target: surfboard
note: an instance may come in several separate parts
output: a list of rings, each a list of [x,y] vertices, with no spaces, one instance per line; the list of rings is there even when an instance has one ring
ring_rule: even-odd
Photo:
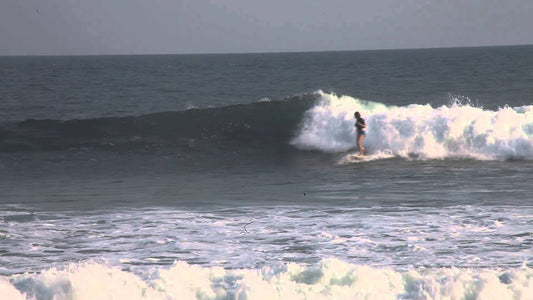
[[[348,158],[355,160],[363,160],[368,159],[372,156],[368,154],[363,155],[359,154],[351,154],[353,155],[349,155]]]
[[[391,153],[385,153],[369,154],[361,155],[358,153],[351,153],[346,155],[340,159],[339,164],[347,164],[352,163],[365,162],[382,159],[392,158],[395,156]]]
[[[351,162],[362,161],[366,161],[371,160],[374,158],[373,156],[368,154],[364,155],[358,154],[349,154],[345,156],[344,159],[348,162],[353,161]]]

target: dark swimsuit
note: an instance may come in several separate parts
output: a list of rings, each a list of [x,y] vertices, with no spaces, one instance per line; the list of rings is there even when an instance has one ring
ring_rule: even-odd
[[[365,124],[365,122],[363,118],[359,118],[355,120],[357,121],[356,122],[355,126],[357,129],[357,134],[360,135],[365,135],[366,133],[363,127],[357,124],[358,122],[362,124]]]

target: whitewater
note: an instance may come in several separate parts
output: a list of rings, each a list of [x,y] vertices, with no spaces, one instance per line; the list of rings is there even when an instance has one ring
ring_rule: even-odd
[[[475,107],[468,103],[463,103],[457,98],[450,99],[450,105],[444,105],[435,108],[428,104],[424,105],[414,104],[400,107],[390,106],[375,102],[356,99],[350,96],[339,96],[319,91],[320,103],[305,113],[303,124],[298,134],[290,143],[301,149],[335,152],[344,152],[354,148],[354,139],[355,133],[353,112],[360,111],[366,119],[368,135],[364,140],[369,152],[377,154],[392,154],[403,158],[415,157],[421,159],[467,158],[484,160],[533,159],[533,105],[510,108],[506,106],[495,111],[485,110],[481,107]]]
[[[389,270],[347,264],[332,258],[312,267],[295,264],[289,264],[280,269],[240,270],[226,270],[222,268],[204,268],[177,261],[172,267],[159,270],[150,275],[150,279],[143,279],[128,272],[94,263],[71,265],[62,270],[51,269],[37,275],[29,276],[18,276],[14,281],[16,286],[38,285],[37,289],[29,294],[37,299],[226,299],[462,299],[466,298],[483,299],[530,299],[533,292],[531,285],[532,271],[528,267],[502,273],[489,270],[475,272],[471,270],[449,269],[400,272]],[[0,283],[0,291],[5,299],[31,299],[3,279]]]
[[[175,209],[128,210],[77,216],[75,220],[66,213],[56,217],[37,212],[22,222],[20,213],[4,219],[10,226],[2,236],[3,240],[18,240],[19,251],[59,266],[35,272],[17,272],[9,276],[0,276],[0,293],[4,299],[285,299],[461,299],[531,299],[533,274],[528,259],[531,255],[531,233],[526,230],[533,227],[529,213],[509,207],[496,210],[464,206],[418,209],[406,207],[388,208],[318,208],[314,206],[302,207],[249,207],[201,212],[188,212]],[[15,254],[9,264],[11,269],[31,269],[32,261]],[[80,262],[63,265],[64,255],[82,258]],[[61,242],[65,236],[70,236],[68,246]],[[52,249],[70,249],[63,254]],[[100,254],[98,258],[92,258],[95,252]],[[57,245],[47,245],[55,240]]]

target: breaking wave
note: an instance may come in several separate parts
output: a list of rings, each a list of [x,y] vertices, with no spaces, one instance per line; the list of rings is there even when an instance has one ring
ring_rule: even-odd
[[[149,274],[139,275],[129,271],[99,263],[86,263],[72,264],[62,269],[52,268],[41,272],[0,277],[0,295],[2,299],[200,299],[503,299],[526,299],[533,294],[533,270],[526,266],[515,269],[502,270],[492,269],[470,269],[448,268],[399,271],[383,268],[349,264],[337,259],[325,259],[315,265],[309,265],[290,263],[276,268],[246,269],[227,270],[220,267],[204,267],[180,261],[168,268],[162,267]]]
[[[275,147],[291,145],[297,149],[334,153],[345,152],[355,148],[354,111],[360,111],[367,122],[367,134],[363,143],[372,154],[423,159],[468,158],[486,160],[533,159],[533,105],[514,107],[505,106],[495,111],[461,103],[456,99],[451,104],[438,107],[416,104],[396,106],[318,91],[314,93],[295,96],[281,101],[259,101],[254,103],[202,109],[194,108],[183,111],[163,112],[138,116],[72,120],[37,120],[31,119],[20,122],[7,122],[0,125],[0,152],[65,150],[82,148],[133,151],[167,147],[174,149],[200,143],[210,148],[213,142],[238,143],[238,147],[246,146]]]
[[[495,111],[488,110],[455,101],[450,105],[445,105],[435,108],[430,105],[413,104],[401,107],[384,105],[380,103],[360,100],[353,97],[322,93],[318,104],[306,112],[298,134],[292,139],[291,144],[300,149],[325,151],[326,152],[345,152],[355,147],[354,111],[360,111],[367,125],[364,143],[371,153],[390,153],[402,157],[417,157],[423,159],[453,158],[496,159],[533,159],[533,106],[503,107]]]

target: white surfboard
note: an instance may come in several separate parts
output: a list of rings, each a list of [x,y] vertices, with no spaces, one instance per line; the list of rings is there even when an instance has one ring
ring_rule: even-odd
[[[393,158],[394,156],[391,152],[387,152],[385,153],[381,153],[371,154],[361,155],[358,153],[350,153],[346,155],[339,160],[339,164],[347,164],[352,163],[365,162],[377,160],[382,159]]]

